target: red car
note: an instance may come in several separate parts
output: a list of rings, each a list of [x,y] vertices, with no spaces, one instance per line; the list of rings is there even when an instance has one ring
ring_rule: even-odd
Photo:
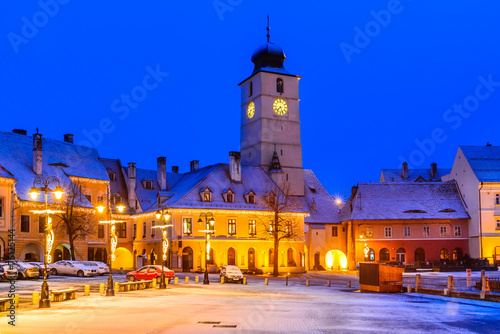
[[[158,265],[147,265],[135,271],[129,272],[126,276],[129,281],[144,280],[151,280],[155,279],[159,280],[161,277],[161,270],[162,266]],[[167,268],[168,267],[163,267],[165,275],[165,279],[169,282],[175,277],[174,271]]]

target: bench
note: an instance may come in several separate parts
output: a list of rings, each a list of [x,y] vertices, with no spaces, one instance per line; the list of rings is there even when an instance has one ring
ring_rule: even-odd
[[[152,288],[153,282],[153,280],[147,280],[142,281],[133,281],[121,283],[117,283],[119,291],[126,291],[137,290],[141,290],[149,288]]]
[[[11,304],[13,299],[14,298],[0,298],[0,312],[3,312],[7,310],[7,304]]]
[[[76,293],[77,289],[69,288],[71,289],[59,290],[53,290],[51,291],[52,297],[54,302],[60,302],[60,301],[76,299]]]

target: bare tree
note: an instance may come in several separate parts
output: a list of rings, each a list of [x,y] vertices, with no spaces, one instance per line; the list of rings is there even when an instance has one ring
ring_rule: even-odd
[[[74,244],[76,239],[84,239],[91,234],[95,233],[97,228],[97,216],[84,207],[87,202],[85,196],[83,196],[80,190],[80,185],[72,182],[72,183],[65,187],[65,192],[63,198],[57,205],[57,210],[62,211],[62,212],[55,214],[55,218],[54,230],[62,234],[68,234],[71,256],[74,261],[76,258],[76,254]]]
[[[264,227],[261,231],[265,231],[265,238],[269,238],[273,240],[274,244],[273,257],[273,276],[277,278],[278,274],[279,245],[282,241],[291,241],[302,237],[303,230],[297,219],[296,213],[302,211],[301,206],[296,197],[291,194],[289,183],[285,183],[280,187],[274,183],[268,185],[263,192],[263,196],[258,198],[257,203],[262,211],[269,211],[270,215],[259,219]],[[270,221],[265,221],[267,217]]]

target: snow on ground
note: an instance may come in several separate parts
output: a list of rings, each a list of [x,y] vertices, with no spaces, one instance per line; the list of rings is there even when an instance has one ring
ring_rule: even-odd
[[[175,333],[362,333],[496,333],[500,316],[500,303],[465,300],[416,294],[388,294],[360,293],[339,285],[328,288],[324,285],[305,286],[297,279],[287,287],[282,280],[277,281],[271,280],[267,286],[259,279],[250,280],[248,285],[216,283],[214,275],[210,285],[195,284],[170,286],[168,290],[146,290],[121,293],[114,297],[104,297],[95,292],[89,297],[78,296],[77,300],[53,303],[51,309],[39,309],[34,306],[23,306],[17,312],[15,329],[7,325],[6,312],[0,318],[0,334],[11,333],[145,333],[154,334]],[[215,325],[201,322],[220,322]],[[235,328],[213,326],[235,326]]]

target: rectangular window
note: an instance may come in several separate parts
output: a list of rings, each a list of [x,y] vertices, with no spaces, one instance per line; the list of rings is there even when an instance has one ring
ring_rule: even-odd
[[[135,239],[137,236],[137,225],[135,222],[133,225],[133,238]]]
[[[142,237],[144,239],[145,239],[147,234],[146,235],[146,231],[147,227],[146,222],[143,222]]]
[[[190,235],[192,234],[192,218],[183,218],[183,234]]]
[[[411,227],[409,226],[404,226],[404,237],[410,237],[411,235]]]
[[[455,226],[454,229],[454,236],[456,237],[460,237],[461,235],[461,226]]]
[[[104,239],[104,226],[103,224],[99,224],[98,227],[98,238],[102,239],[103,237]]]
[[[388,238],[392,237],[392,227],[388,226],[390,227],[385,227],[384,229],[385,233],[385,237]]]
[[[270,227],[269,229],[269,233],[272,234],[273,232],[274,221],[272,219],[269,223]]]
[[[0,218],[4,218],[4,199],[2,198],[0,198]]]
[[[236,235],[236,219],[228,219],[228,234],[232,236],[235,235]]]
[[[211,196],[209,195],[212,195],[208,192],[204,192],[206,193],[203,193],[204,202],[210,202],[211,200]]]
[[[116,223],[116,234],[118,238],[126,238],[126,222],[122,222],[120,223]]]
[[[496,205],[500,205],[500,194],[496,194],[495,197],[495,203]]]
[[[254,220],[249,220],[249,235],[251,236],[255,236],[256,234],[256,221]]]
[[[92,204],[92,195],[84,195],[90,204],[91,202]]]
[[[446,237],[447,235],[447,227],[445,226],[440,226],[440,236],[442,237]]]
[[[423,229],[423,236],[425,237],[429,237],[430,235],[430,227],[428,226],[424,226]]]
[[[226,194],[226,198],[228,203],[230,203],[234,202],[234,198],[233,194],[228,194],[230,193]]]
[[[45,234],[46,222],[46,216],[42,215],[40,216],[39,217],[39,233],[43,234],[44,232]]]
[[[338,237],[338,227],[336,226],[332,226],[332,237]]]
[[[373,227],[369,226],[367,226],[365,230],[366,237],[373,237]]]
[[[497,219],[496,222],[496,230],[500,230],[500,219]]]
[[[293,230],[292,223],[291,221],[286,221],[285,224],[285,235],[290,236],[293,234]]]
[[[26,215],[21,215],[21,232],[29,233],[30,231],[30,216]]]
[[[249,195],[248,198],[248,203],[250,204],[254,204],[255,202],[255,196],[253,195]]]
[[[152,221],[151,224],[151,237],[154,238],[155,236],[156,229],[154,228],[155,224],[155,221]]]

